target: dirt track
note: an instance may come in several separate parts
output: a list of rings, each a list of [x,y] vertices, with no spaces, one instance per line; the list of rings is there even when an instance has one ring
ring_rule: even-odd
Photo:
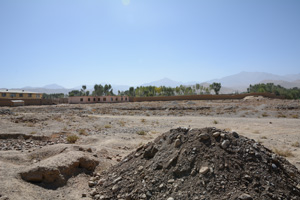
[[[117,163],[126,155],[140,145],[152,140],[162,133],[179,126],[196,128],[213,127],[230,131],[235,131],[240,134],[256,140],[271,149],[277,148],[278,153],[292,153],[287,159],[300,170],[300,146],[299,101],[256,99],[249,100],[219,101],[189,101],[157,102],[81,105],[33,106],[13,108],[0,108],[0,109],[10,109],[13,113],[4,112],[0,117],[0,135],[7,134],[23,134],[33,136],[46,136],[48,141],[42,144],[35,138],[30,139],[18,136],[18,138],[0,138],[0,179],[5,181],[0,186],[0,199],[37,199],[41,196],[45,199],[81,199],[83,193],[88,195],[83,199],[90,199],[88,182],[91,172],[72,174],[64,185],[54,190],[42,187],[40,183],[34,184],[24,181],[19,174],[24,170],[30,171],[33,167],[52,163],[54,169],[60,162],[60,158],[70,154],[95,159],[100,162],[94,172],[101,172],[113,164]],[[68,144],[66,138],[74,133],[80,139],[74,144]],[[17,142],[18,146],[11,146]]]

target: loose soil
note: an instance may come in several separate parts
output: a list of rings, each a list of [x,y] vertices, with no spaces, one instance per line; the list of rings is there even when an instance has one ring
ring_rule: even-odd
[[[287,100],[277,100],[261,98],[248,98],[247,100],[187,101],[159,102],[122,103],[114,104],[98,104],[72,105],[66,104],[47,106],[30,106],[10,108],[6,107],[0,108],[0,199],[42,199],[91,199],[93,190],[89,185],[90,178],[94,178],[91,174],[99,174],[119,163],[130,153],[140,146],[152,141],[163,133],[179,127],[194,128],[214,127],[227,132],[235,132],[254,140],[259,143],[283,156],[287,156],[287,160],[300,169],[300,144],[299,101]],[[28,182],[21,177],[22,173],[31,171],[35,168],[50,166],[56,169],[60,169],[61,158],[69,158],[71,154],[78,159],[87,157],[99,163],[95,168],[89,171],[74,168],[69,169],[75,173],[68,174],[63,180],[55,190],[48,187],[42,187],[43,181],[39,183]],[[80,137],[74,144],[70,144],[67,139],[71,134]],[[66,166],[74,166],[66,161]],[[77,163],[77,159],[71,161]]]

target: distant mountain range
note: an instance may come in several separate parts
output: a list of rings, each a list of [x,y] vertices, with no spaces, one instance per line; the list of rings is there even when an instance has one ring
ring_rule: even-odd
[[[220,93],[233,93],[237,91],[242,92],[246,91],[250,84],[265,83],[273,83],[276,85],[280,85],[287,88],[300,87],[300,74],[281,75],[277,75],[269,73],[261,72],[240,72],[240,73],[228,76],[218,79],[209,80],[204,82],[202,81],[197,81],[185,82],[176,81],[166,78],[148,83],[143,84],[140,86],[161,86],[174,87],[182,85],[193,85],[199,83],[207,88],[212,82],[217,82],[221,83],[222,87]],[[35,92],[48,93],[63,93],[67,94],[70,90],[80,90],[82,86],[73,87],[75,88],[68,89],[56,84],[52,84],[41,87],[30,87],[30,86],[22,88],[12,88],[17,89],[27,90]],[[128,85],[112,85],[113,90],[117,95],[118,90],[123,91],[128,90],[130,86]],[[93,85],[87,85],[87,90],[93,91]],[[104,85],[108,83],[100,83]]]

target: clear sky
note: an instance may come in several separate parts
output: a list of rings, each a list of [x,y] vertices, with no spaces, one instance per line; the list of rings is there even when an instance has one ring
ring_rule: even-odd
[[[200,82],[233,74],[243,71],[258,71],[284,75],[289,74],[300,73],[300,0],[0,0],[0,88],[5,87],[43,86],[49,84],[56,83],[65,87],[74,87],[79,85],[106,82],[113,84],[138,85],[167,77],[174,80],[183,82],[196,81]]]

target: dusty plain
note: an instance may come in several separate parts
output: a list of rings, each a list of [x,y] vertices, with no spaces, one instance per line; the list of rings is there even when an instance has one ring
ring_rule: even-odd
[[[98,173],[121,161],[123,157],[133,151],[139,146],[152,140],[161,134],[173,128],[182,127],[197,128],[214,127],[236,132],[252,139],[275,151],[300,169],[300,105],[299,100],[287,100],[269,99],[257,97],[249,97],[242,100],[187,101],[145,102],[101,104],[64,104],[48,106],[0,107],[0,199],[91,199],[89,185],[90,173]],[[72,145],[67,139],[74,135],[78,136],[78,140]],[[54,173],[58,180],[50,180]],[[58,170],[64,171],[64,174],[56,174]]]

